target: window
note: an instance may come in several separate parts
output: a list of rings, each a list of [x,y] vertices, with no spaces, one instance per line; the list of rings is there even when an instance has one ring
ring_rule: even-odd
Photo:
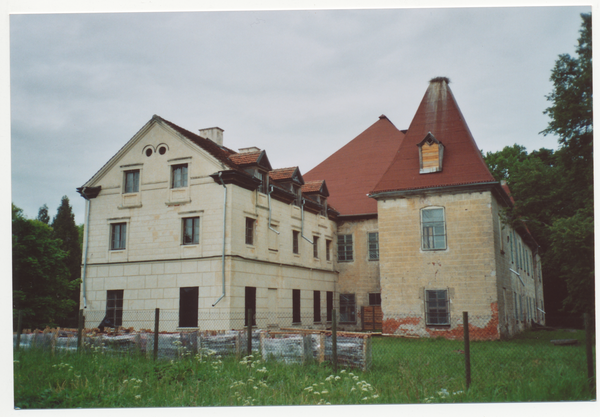
[[[199,225],[200,221],[199,217],[194,217],[192,218],[184,218],[182,222],[183,234],[182,232],[183,238],[182,244],[186,245],[199,244]]]
[[[293,315],[292,319],[293,323],[301,323],[301,311],[300,300],[301,302],[300,296],[301,294],[299,289],[293,289]]]
[[[370,293],[369,296],[369,305],[372,306],[380,306],[381,304],[381,293]]]
[[[123,304],[123,290],[107,290],[106,317],[110,322],[107,327],[115,327],[122,326]]]
[[[254,228],[255,220],[247,217],[246,219],[245,228],[245,243],[249,245],[253,245],[254,232]]]
[[[327,261],[331,261],[331,240],[327,239],[326,242],[326,259]]]
[[[510,236],[509,235],[510,244],[511,259],[511,263],[514,263],[514,254],[513,243],[513,239],[510,238]],[[511,237],[513,234],[511,231],[511,233]]]
[[[315,236],[313,236],[313,254],[314,258],[318,258],[319,257],[318,250],[318,243],[319,237]]]
[[[294,230],[292,233],[293,233],[292,240],[293,238],[292,246],[293,244],[293,253],[295,254],[299,254],[299,232]]]
[[[428,250],[446,249],[446,244],[445,227],[444,212],[444,208],[429,208],[429,209],[421,209],[423,238],[422,249]]]
[[[351,233],[346,235],[338,235],[338,261],[342,262],[345,261],[353,261],[353,250],[352,237]]]
[[[198,309],[199,291],[199,287],[180,287],[180,294],[179,317],[179,327],[198,327]]]
[[[329,323],[330,322],[332,321],[333,301],[333,292],[331,291],[327,291],[326,296],[326,319]]]
[[[111,225],[111,243],[110,250],[122,250],[126,248],[126,235],[127,223],[116,223]]]
[[[178,165],[172,165],[172,177],[171,188],[180,188],[187,187],[188,183],[188,164],[182,164]]]
[[[356,321],[355,296],[355,294],[340,294],[340,323],[355,323]]]
[[[124,193],[134,193],[139,192],[139,182],[140,170],[133,170],[131,171],[125,171],[124,176]]]
[[[244,325],[248,327],[248,311],[252,309],[252,326],[256,326],[256,287],[245,287],[245,318]]]
[[[321,322],[321,304],[320,291],[314,291],[313,300],[314,319],[314,323]]]
[[[379,258],[378,232],[370,232],[372,233],[368,233],[368,246],[369,260],[378,260]]]
[[[449,312],[447,294],[447,290],[426,290],[426,319],[427,325],[450,325],[449,316]]]
[[[426,137],[417,145],[419,147],[420,167],[420,174],[442,171],[442,163],[444,146],[429,132]]]

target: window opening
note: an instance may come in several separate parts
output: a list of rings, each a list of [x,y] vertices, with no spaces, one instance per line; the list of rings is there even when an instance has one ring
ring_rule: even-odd
[[[370,232],[372,233],[368,233],[368,246],[369,260],[378,260],[379,258],[378,232]]]
[[[449,317],[449,312],[447,294],[447,290],[426,290],[426,301],[427,323],[429,325],[446,325],[450,324]]]
[[[183,218],[183,245],[199,244],[199,217],[195,217],[191,218]]]
[[[107,327],[117,327],[122,326],[123,306],[123,294],[124,290],[107,290],[106,318],[111,322],[107,323]]]
[[[444,210],[443,208],[434,208],[432,209],[421,209],[423,237],[422,248],[425,250],[446,249],[446,244]]]
[[[139,192],[139,180],[140,170],[132,170],[130,171],[125,171],[124,176],[125,174],[125,182],[124,193],[134,193]]]
[[[292,293],[293,299],[293,315],[292,319],[293,323],[301,323],[301,306],[300,304],[301,300],[300,296],[301,294],[299,289],[293,289],[293,295]]]
[[[117,223],[111,225],[111,250],[122,250],[126,248],[126,235],[127,223]]]
[[[353,249],[352,234],[348,234],[344,235],[338,235],[338,261],[353,261]]]
[[[355,294],[340,294],[340,323],[355,323],[356,321]]]
[[[187,187],[188,183],[188,164],[183,164],[179,165],[172,165],[172,181],[171,188],[180,188]]]
[[[179,327],[198,327],[198,309],[199,291],[199,287],[181,287],[180,290],[179,322]]]

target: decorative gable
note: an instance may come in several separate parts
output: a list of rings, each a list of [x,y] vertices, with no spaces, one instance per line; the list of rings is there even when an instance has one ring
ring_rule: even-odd
[[[443,144],[435,138],[430,131],[423,140],[419,143],[417,145],[419,149],[420,174],[438,172],[442,171],[443,152],[444,148]]]

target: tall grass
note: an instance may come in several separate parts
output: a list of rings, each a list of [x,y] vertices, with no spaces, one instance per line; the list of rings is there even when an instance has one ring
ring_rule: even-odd
[[[154,361],[138,355],[110,354],[101,350],[82,354],[58,352],[54,354],[33,349],[15,352],[14,361],[15,387],[15,408],[68,408],[209,406],[408,403],[556,401],[596,399],[587,386],[583,333],[538,332],[525,334],[511,341],[473,342],[471,346],[472,362],[472,384],[468,391],[465,385],[463,342],[440,339],[408,339],[375,338],[373,342],[373,363],[370,371],[364,372],[347,368],[334,375],[329,364],[287,364],[270,361],[265,362],[257,356],[242,358],[221,358],[209,351],[196,355],[183,351],[180,359]],[[581,343],[577,346],[554,346],[548,341],[557,338],[578,338]]]

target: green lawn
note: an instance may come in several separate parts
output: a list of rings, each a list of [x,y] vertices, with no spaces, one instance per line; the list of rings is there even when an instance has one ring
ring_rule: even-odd
[[[252,405],[354,404],[403,403],[561,401],[583,401],[596,399],[587,384],[584,332],[528,332],[511,341],[475,342],[471,343],[472,381],[470,389],[466,390],[463,346],[462,342],[442,339],[404,339],[381,337],[372,339],[373,364],[370,371],[364,372],[349,368],[341,368],[335,376],[329,364],[288,365],[275,362],[264,362],[256,357],[253,361],[231,358],[219,358],[215,355],[188,355],[176,361],[165,360],[153,361],[144,357],[91,352],[84,354],[51,353],[32,350],[15,351],[15,407],[26,408],[227,406]],[[553,346],[550,339],[575,338],[581,341],[578,346]]]

